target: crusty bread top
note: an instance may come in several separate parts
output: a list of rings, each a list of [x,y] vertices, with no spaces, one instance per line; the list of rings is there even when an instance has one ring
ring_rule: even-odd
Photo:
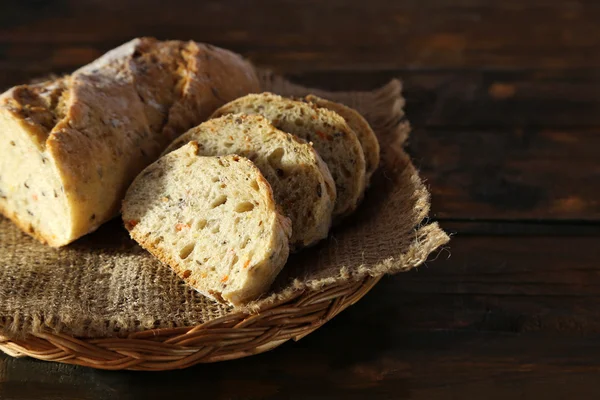
[[[198,142],[199,151],[201,155],[211,156],[231,154],[237,154],[251,159],[261,171],[273,189],[277,203],[281,206],[283,211],[292,221],[292,237],[289,245],[295,250],[311,245],[327,236],[331,224],[332,214],[336,196],[335,185],[328,168],[311,145],[292,135],[274,128],[267,119],[259,115],[231,114],[218,118],[209,120],[192,129],[174,141],[167,149],[167,153],[176,149],[193,140]]]
[[[366,168],[365,179],[367,187],[372,175],[378,167],[380,159],[380,148],[378,140],[374,132],[364,117],[355,110],[343,104],[324,99],[314,95],[309,95],[304,98],[310,102],[316,104],[320,107],[324,107],[337,113],[344,118],[350,127],[355,132],[364,152],[365,160],[365,170]]]
[[[266,291],[287,260],[288,252],[288,239],[291,233],[290,220],[278,213],[270,186],[253,163],[248,159],[235,155],[220,157],[204,157],[199,154],[199,145],[194,141],[162,157],[143,171],[134,181],[128,191],[123,203],[123,217],[126,227],[134,239],[159,259],[173,268],[176,273],[198,291],[218,301],[240,305],[261,295]]]
[[[315,148],[327,165],[336,184],[337,198],[334,210],[334,217],[338,219],[350,213],[356,208],[365,188],[365,163],[363,151],[356,135],[341,116],[334,112],[314,105],[282,97],[271,93],[266,92],[259,94],[251,94],[233,101],[221,107],[212,116],[217,117],[227,114],[242,113],[263,115],[277,128],[297,136],[313,144]]]
[[[67,76],[36,84],[15,86],[0,96],[0,108],[11,111],[15,118],[24,120],[39,131],[38,142],[41,148],[53,133],[60,133],[60,121],[64,126],[75,121],[80,127],[95,121],[88,107],[111,110],[119,109],[120,113],[109,121],[101,120],[108,125],[101,128],[104,133],[134,121],[128,115],[132,105],[127,98],[120,96],[123,91],[134,90],[145,117],[136,122],[155,132],[161,132],[167,137],[162,140],[170,143],[174,135],[178,135],[207,118],[217,107],[234,98],[257,91],[259,87],[258,79],[252,66],[238,55],[224,49],[197,42],[165,41],[145,37],[134,39],[108,52],[98,59]],[[83,104],[82,99],[91,101]]]

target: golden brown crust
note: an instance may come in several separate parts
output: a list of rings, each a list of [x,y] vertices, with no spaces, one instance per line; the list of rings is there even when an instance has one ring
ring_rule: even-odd
[[[67,88],[68,78],[60,78],[53,81],[48,81],[30,85],[20,85],[8,90],[0,98],[0,107],[11,113],[15,120],[27,121],[27,130],[37,147],[42,150],[51,131],[58,121],[64,116],[63,111],[63,94]]]
[[[214,110],[229,101],[247,94],[257,92],[259,88],[258,79],[253,68],[234,53],[207,44],[188,42],[182,50],[182,56],[186,63],[186,74],[189,78],[181,81],[181,93],[179,99],[174,102],[169,112],[168,121],[164,128],[164,135],[173,139],[180,134],[208,118]],[[198,93],[205,93],[205,96],[198,96]]]

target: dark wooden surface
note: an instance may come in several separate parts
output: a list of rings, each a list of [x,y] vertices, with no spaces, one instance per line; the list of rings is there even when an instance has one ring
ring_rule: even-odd
[[[404,79],[408,116],[415,128],[408,149],[433,193],[433,219],[455,234],[450,247],[418,270],[384,279],[365,299],[301,342],[287,344],[273,352],[247,359],[164,373],[107,372],[24,359],[0,358],[0,399],[116,399],[205,397],[218,399],[349,398],[416,399],[596,398],[600,397],[600,97],[600,4],[595,0],[481,0],[321,1],[313,0],[257,1],[125,0],[113,1],[71,0],[7,0],[0,5],[0,89],[49,73],[71,71],[124,41],[139,35],[206,41],[241,52],[260,65],[271,67],[300,83],[332,89],[371,89],[396,76]]]

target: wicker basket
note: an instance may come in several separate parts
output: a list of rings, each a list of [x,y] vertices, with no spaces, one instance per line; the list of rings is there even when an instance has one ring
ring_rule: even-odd
[[[196,364],[236,359],[268,351],[277,347],[290,339],[297,340],[316,330],[343,310],[357,302],[379,281],[380,277],[369,277],[362,281],[331,286],[320,292],[300,292],[293,299],[280,304],[275,304],[257,314],[235,313],[192,327],[150,330],[134,333],[125,338],[79,339],[66,335],[47,332],[35,334],[23,340],[17,340],[0,337],[0,349],[13,357],[27,356],[41,360],[59,362],[109,370],[137,370],[154,371],[186,368]]]
[[[361,217],[324,242],[287,266],[273,286],[271,294],[253,306],[237,311],[221,308],[217,314],[204,313],[215,305],[185,286],[146,252],[138,252],[119,223],[104,227],[57,254],[23,236],[12,225],[0,224],[0,275],[0,350],[14,357],[28,356],[42,360],[73,364],[108,370],[166,370],[184,368],[197,364],[235,359],[268,351],[291,339],[298,340],[317,329],[340,312],[363,297],[384,275],[406,271],[424,262],[433,251],[447,242],[449,238],[435,223],[423,224],[429,210],[429,195],[402,147],[410,128],[404,117],[400,82],[395,80],[371,92],[326,92],[296,85],[267,71],[261,71],[262,89],[288,96],[302,96],[311,93],[353,106],[367,118],[378,135],[382,146],[382,161],[377,181],[373,179],[371,191],[377,194],[366,198],[356,216]],[[119,306],[127,297],[147,307],[128,308]],[[109,307],[103,294],[113,292]],[[76,285],[84,291],[62,290]],[[112,269],[102,269],[108,261]]]

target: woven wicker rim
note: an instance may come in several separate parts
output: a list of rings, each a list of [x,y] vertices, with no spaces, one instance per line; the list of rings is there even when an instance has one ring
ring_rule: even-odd
[[[268,351],[277,347],[290,339],[298,340],[317,329],[346,308],[360,300],[379,281],[380,277],[368,277],[363,280],[330,286],[319,292],[303,291],[285,302],[272,305],[256,314],[234,313],[196,326],[148,330],[134,333],[125,338],[76,338],[64,334],[49,332],[41,332],[20,340],[0,336],[0,350],[14,357],[27,356],[41,360],[73,364],[108,370],[138,370],[155,371],[185,368],[200,363],[206,363],[236,359]]]

